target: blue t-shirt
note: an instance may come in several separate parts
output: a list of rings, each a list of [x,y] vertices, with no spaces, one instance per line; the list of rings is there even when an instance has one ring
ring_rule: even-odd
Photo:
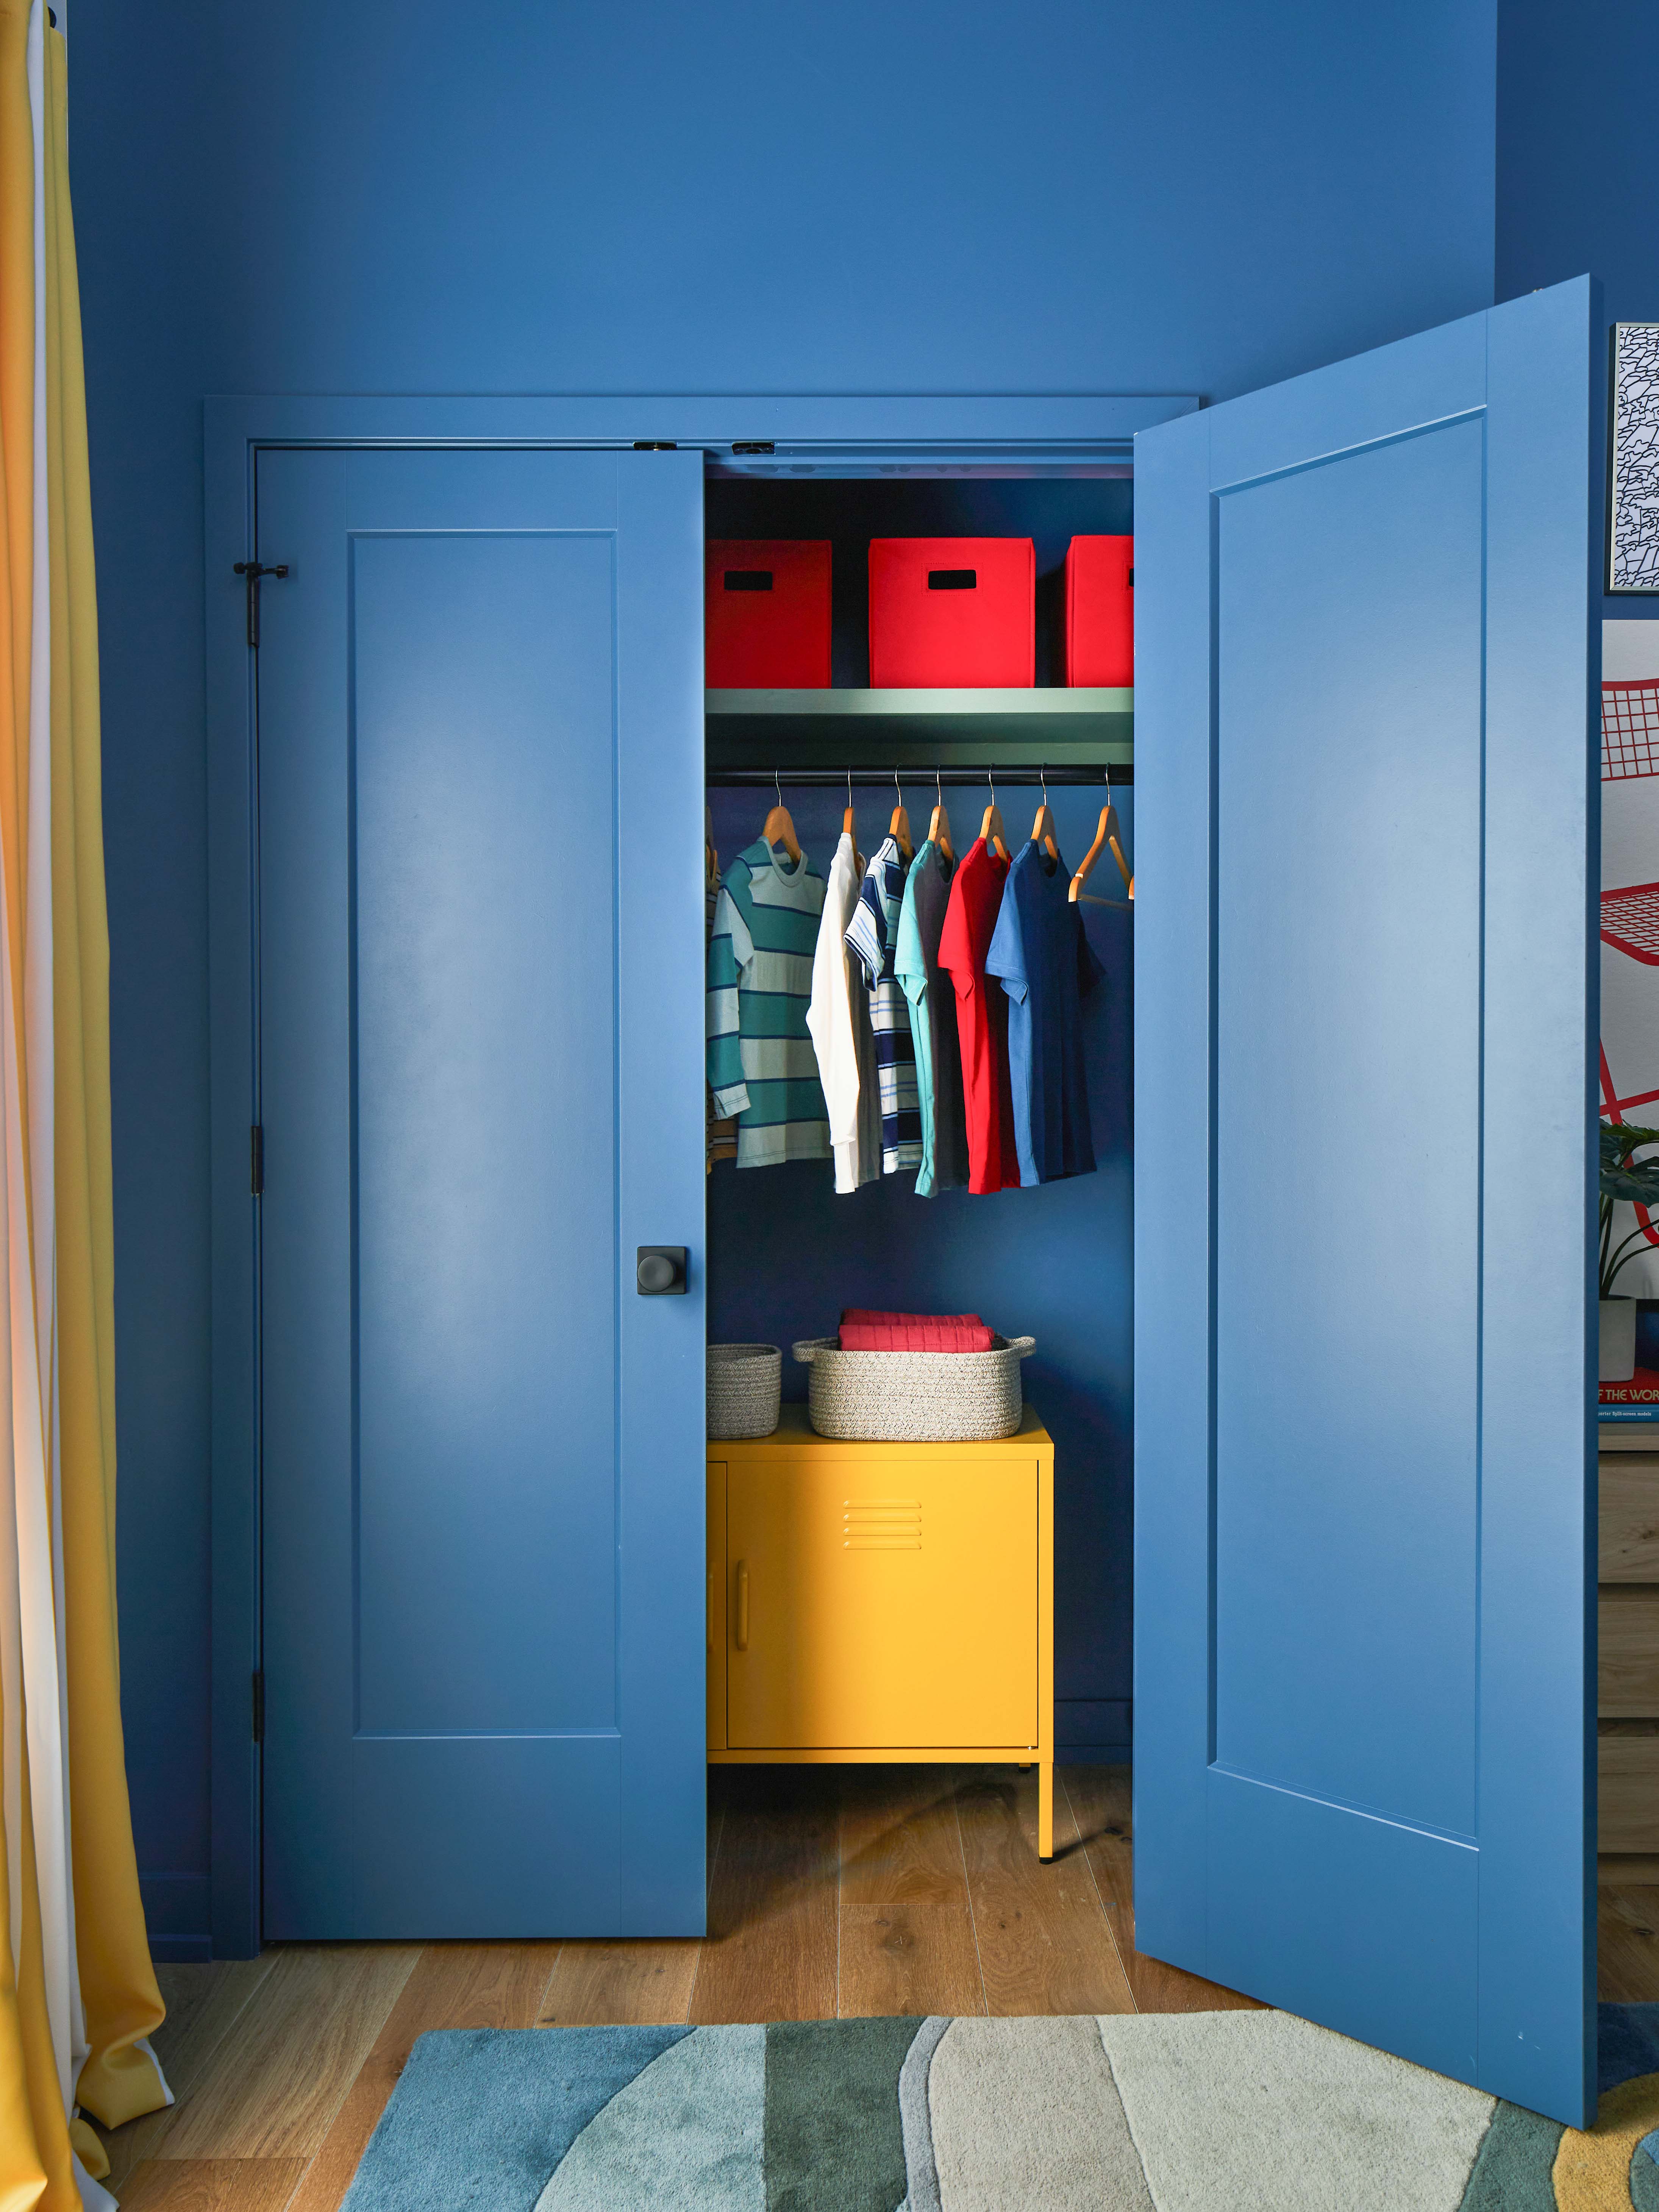
[[[986,965],[988,974],[1000,978],[1009,1002],[1008,1040],[1017,1147],[1023,1188],[1094,1170],[1080,1002],[1103,973],[1085,933],[1080,908],[1069,900],[1069,872],[1033,840],[1016,855],[1010,868]]]

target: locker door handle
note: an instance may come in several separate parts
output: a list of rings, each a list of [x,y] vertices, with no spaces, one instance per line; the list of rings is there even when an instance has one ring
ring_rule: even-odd
[[[735,1647],[739,1650],[746,1650],[749,1644],[750,1618],[750,1579],[746,1562],[739,1561],[736,1571],[736,1607]]]
[[[706,1627],[707,1646],[711,1653],[714,1647],[714,1570],[710,1566],[708,1574],[707,1608]]]

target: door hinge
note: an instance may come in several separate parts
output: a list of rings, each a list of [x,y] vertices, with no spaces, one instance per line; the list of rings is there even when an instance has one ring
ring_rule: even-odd
[[[234,563],[233,573],[245,580],[246,598],[246,642],[250,648],[257,649],[260,642],[260,580],[267,576],[285,580],[290,572],[289,564],[264,565],[257,561]]]
[[[251,1128],[250,1173],[252,1194],[258,1196],[263,1194],[264,1182],[264,1134],[262,1126],[255,1124]]]
[[[253,1671],[251,1678],[252,1697],[252,1737],[254,1743],[262,1744],[264,1737],[265,1691],[264,1673],[261,1669]]]
[[[678,450],[677,442],[671,441],[635,441],[632,448],[637,451],[666,451]]]

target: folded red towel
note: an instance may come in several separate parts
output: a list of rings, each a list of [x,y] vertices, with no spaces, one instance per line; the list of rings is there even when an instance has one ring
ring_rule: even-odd
[[[988,1352],[993,1348],[994,1334],[976,1315],[939,1316],[879,1313],[854,1309],[843,1313],[838,1341],[842,1351],[890,1351],[967,1353]]]
[[[872,1325],[848,1324],[839,1332],[839,1348],[844,1351],[914,1352],[957,1354],[989,1352],[993,1347],[993,1333],[987,1327],[956,1328],[939,1325],[901,1328]]]

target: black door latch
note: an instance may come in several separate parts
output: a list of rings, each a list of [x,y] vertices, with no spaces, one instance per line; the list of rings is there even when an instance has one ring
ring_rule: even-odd
[[[265,565],[257,561],[234,562],[232,573],[245,579],[246,593],[246,640],[250,649],[259,646],[259,581],[266,576],[284,579],[289,574],[289,564]]]
[[[688,1248],[640,1248],[636,1255],[636,1284],[640,1296],[686,1294]]]

